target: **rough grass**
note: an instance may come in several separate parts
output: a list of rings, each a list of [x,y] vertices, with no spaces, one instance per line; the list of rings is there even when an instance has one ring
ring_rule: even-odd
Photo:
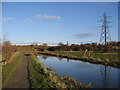
[[[60,87],[60,86],[52,80],[52,75],[53,77],[52,73],[46,71],[46,67],[41,63],[39,63],[36,59],[31,56],[29,58],[29,64],[28,69],[29,67],[29,73],[30,87],[33,88],[47,88]],[[64,83],[63,86],[61,84],[61,88],[62,87],[65,87]],[[62,83],[60,82],[59,82],[57,83]]]
[[[19,54],[14,57],[13,58],[12,62],[11,62],[7,64],[2,67],[2,87],[4,88],[8,82],[12,74],[13,73],[20,62],[23,55],[24,54]]]

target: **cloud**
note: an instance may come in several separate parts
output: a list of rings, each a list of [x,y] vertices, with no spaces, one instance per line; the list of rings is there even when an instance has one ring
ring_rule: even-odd
[[[32,24],[35,23],[32,19],[28,18],[26,19],[25,20],[25,21]]]
[[[34,15],[33,18],[37,19],[41,18],[41,15]]]
[[[16,19],[13,17],[5,17],[1,19],[3,20],[1,21],[5,22],[10,21]]]
[[[34,15],[33,18],[38,19],[42,18],[47,20],[51,19],[52,20],[62,19],[61,18],[60,16],[55,16],[43,15]]]
[[[57,45],[59,43],[53,42],[49,42],[46,44],[53,45]]]
[[[90,27],[87,29],[98,31],[102,28],[101,27],[93,26],[94,27]]]
[[[61,19],[61,17],[59,16],[53,16],[43,15],[43,18],[46,19]]]
[[[76,67],[83,68],[94,68],[94,66],[90,67],[92,66],[89,64],[86,63],[88,62],[82,62],[86,64],[81,64],[81,62],[77,61],[77,63],[72,64]]]
[[[79,39],[92,37],[96,35],[95,34],[89,33],[86,33],[82,34],[75,34],[74,36]]]
[[[34,21],[30,20],[29,23],[36,23]]]

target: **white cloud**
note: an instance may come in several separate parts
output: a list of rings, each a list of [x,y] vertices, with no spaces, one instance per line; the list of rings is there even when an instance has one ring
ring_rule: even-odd
[[[10,21],[16,19],[13,17],[5,17],[1,19],[3,20],[1,21],[5,22]]]
[[[32,24],[35,23],[32,19],[28,18],[26,19],[25,20],[25,21]]]
[[[53,16],[43,15],[43,18],[46,19],[61,19],[61,17],[59,16]]]
[[[87,38],[94,37],[96,35],[92,33],[84,33],[82,34],[75,34],[74,36],[79,39]]]
[[[37,19],[41,18],[41,15],[34,15],[33,18]]]
[[[50,19],[54,20],[61,19],[61,17],[59,16],[55,16],[43,15],[34,15],[33,18],[38,19],[42,18],[47,20]]]
[[[91,27],[90,27],[87,29],[94,30],[98,31],[102,28],[97,26],[93,26]]]
[[[30,20],[29,19],[29,23],[36,23],[34,21]]]

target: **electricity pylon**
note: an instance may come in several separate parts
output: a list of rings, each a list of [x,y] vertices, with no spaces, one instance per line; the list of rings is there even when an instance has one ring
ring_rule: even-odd
[[[108,17],[109,18],[112,16],[107,16],[105,12],[102,16],[99,16],[103,18],[103,19],[99,21],[103,23],[101,27],[102,27],[100,39],[100,43],[104,45],[109,43],[111,41],[111,37],[109,32],[109,28],[113,26],[109,26],[108,24],[112,22],[108,21]]]
[[[113,26],[109,26],[108,24],[112,22],[108,21],[108,17],[109,18],[112,16],[107,16],[105,12],[102,16],[99,16],[103,18],[103,20],[99,20],[104,24],[102,24],[101,28],[102,27],[100,39],[100,43],[104,45],[108,44],[108,42],[109,44],[111,40],[110,31],[109,33],[109,28]],[[109,75],[110,71],[109,67],[105,66],[101,66],[100,68],[102,77],[103,85],[104,88],[106,88],[109,80]]]

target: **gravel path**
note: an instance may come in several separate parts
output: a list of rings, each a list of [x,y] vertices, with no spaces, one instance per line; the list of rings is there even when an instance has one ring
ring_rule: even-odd
[[[8,81],[8,86],[7,84],[6,88],[29,88],[30,83],[29,85],[28,74],[28,60],[27,56],[24,56],[19,64],[17,68],[13,74],[9,82]]]

